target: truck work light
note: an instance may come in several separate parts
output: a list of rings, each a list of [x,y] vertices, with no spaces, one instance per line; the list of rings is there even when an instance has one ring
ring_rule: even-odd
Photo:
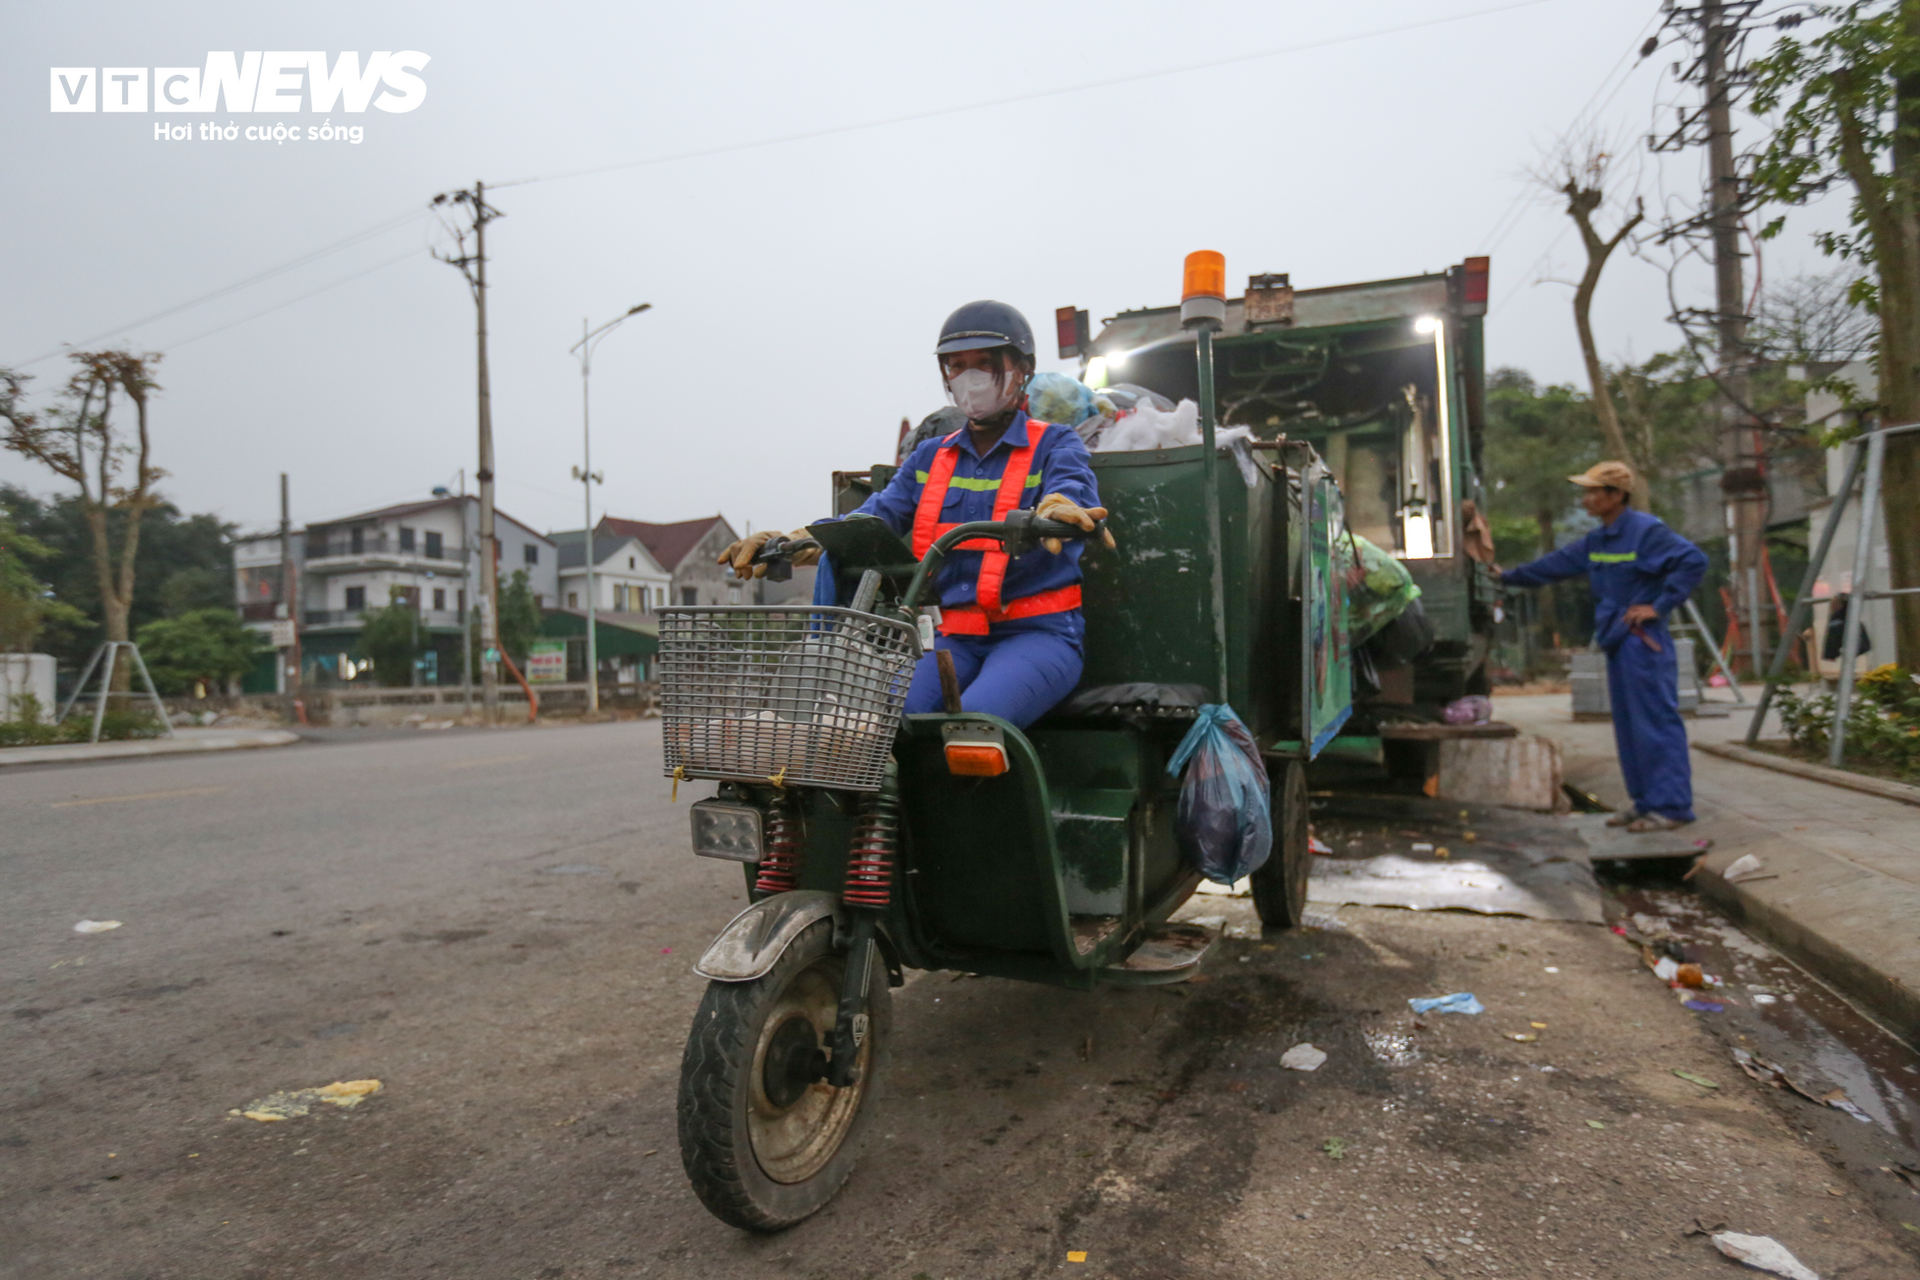
[[[746,863],[760,863],[763,849],[762,830],[763,816],[760,810],[750,805],[707,799],[691,805],[692,850],[700,856]]]

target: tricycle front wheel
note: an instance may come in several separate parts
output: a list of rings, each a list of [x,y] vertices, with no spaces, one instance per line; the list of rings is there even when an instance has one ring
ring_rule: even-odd
[[[797,937],[767,975],[749,982],[711,982],[696,1014],[683,1059],[677,1123],[684,1166],[697,1196],[719,1219],[748,1230],[775,1231],[796,1224],[827,1204],[850,1174],[868,1118],[866,1105],[884,1060],[890,1026],[890,993],[884,972],[870,986],[867,1031],[857,1056],[858,1080],[839,1089],[816,1077],[834,1028],[846,957],[833,949],[833,921],[824,918]]]
[[[1251,875],[1251,885],[1256,912],[1265,928],[1288,929],[1300,926],[1304,916],[1312,862],[1306,770],[1298,760],[1285,761],[1285,772],[1273,790],[1273,849],[1268,861]]]

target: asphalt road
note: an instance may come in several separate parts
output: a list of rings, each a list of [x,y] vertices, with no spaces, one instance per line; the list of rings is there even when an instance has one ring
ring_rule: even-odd
[[[1199,981],[1182,988],[1086,995],[943,974],[914,975],[895,999],[895,1051],[865,1161],[830,1209],[779,1237],[748,1237],[711,1220],[689,1192],[677,1158],[673,1103],[685,1030],[702,988],[689,963],[744,898],[738,869],[687,854],[683,812],[659,777],[658,722],[392,737],[195,757],[17,771],[0,789],[0,1276],[25,1278],[494,1277],[1140,1277],[1727,1276],[1739,1270],[1689,1229],[1699,1222],[1778,1238],[1821,1275],[1918,1277],[1911,1230],[1880,1217],[1616,936],[1594,926],[1350,908],[1316,931],[1223,941]],[[233,1113],[270,1092],[368,1077],[384,1087],[359,1107],[264,1124]],[[1473,990],[1489,1011],[1413,1024],[1406,997]],[[1330,1054],[1315,1074],[1282,1070],[1279,1055],[1306,1040]],[[75,934],[80,919],[123,921],[108,933]]]

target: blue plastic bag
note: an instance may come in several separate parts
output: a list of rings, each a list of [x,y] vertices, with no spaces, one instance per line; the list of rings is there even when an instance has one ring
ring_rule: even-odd
[[[1408,1002],[1415,1013],[1453,1013],[1475,1015],[1484,1012],[1484,1007],[1472,993],[1461,992],[1439,997],[1423,998],[1410,998]]]
[[[1032,376],[1025,388],[1030,416],[1044,422],[1072,427],[1097,414],[1094,392],[1078,380],[1068,375],[1055,372],[1041,372]]]
[[[1261,755],[1248,729],[1226,704],[1207,704],[1169,762],[1167,773],[1177,776],[1186,767],[1177,808],[1176,836],[1191,865],[1209,880],[1228,885],[1264,866],[1272,850],[1270,783]]]

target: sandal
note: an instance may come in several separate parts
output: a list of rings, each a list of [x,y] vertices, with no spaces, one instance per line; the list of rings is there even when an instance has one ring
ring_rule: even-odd
[[[1638,817],[1626,825],[1626,831],[1630,833],[1640,833],[1661,832],[1675,830],[1687,824],[1683,821],[1666,817],[1656,814],[1646,814]]]
[[[1627,826],[1645,816],[1642,812],[1636,809],[1631,808],[1611,814],[1605,821],[1605,826],[1614,828]]]

